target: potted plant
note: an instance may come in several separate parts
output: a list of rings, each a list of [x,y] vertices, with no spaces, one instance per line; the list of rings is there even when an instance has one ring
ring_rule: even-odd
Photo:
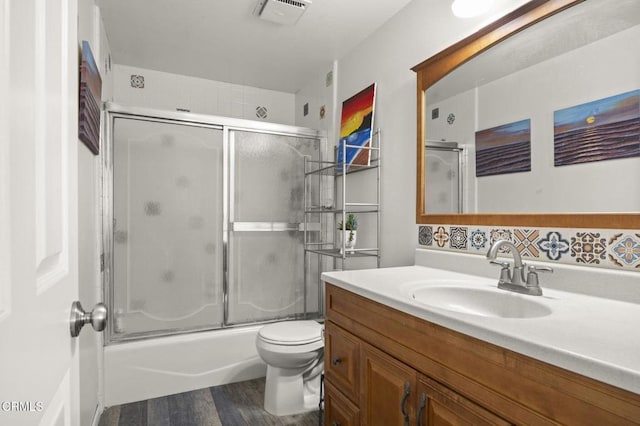
[[[341,233],[343,242],[340,251],[342,254],[342,248],[347,249],[351,253],[355,252],[354,248],[356,243],[358,223],[357,218],[354,214],[350,213],[346,217],[344,224],[341,220],[338,225],[338,230],[342,231]]]

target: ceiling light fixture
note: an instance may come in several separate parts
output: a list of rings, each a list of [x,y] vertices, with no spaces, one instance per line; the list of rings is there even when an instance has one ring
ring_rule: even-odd
[[[455,16],[462,18],[468,18],[478,16],[488,11],[492,5],[493,0],[454,0],[454,1],[451,7],[453,12]]]

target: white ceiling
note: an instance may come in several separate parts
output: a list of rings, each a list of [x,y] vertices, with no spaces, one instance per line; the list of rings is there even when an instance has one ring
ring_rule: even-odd
[[[293,93],[309,82],[312,77],[330,70],[333,61],[345,55],[412,0],[315,0],[295,26],[282,26],[259,19],[251,13],[259,0],[98,0],[112,53],[114,63]]]

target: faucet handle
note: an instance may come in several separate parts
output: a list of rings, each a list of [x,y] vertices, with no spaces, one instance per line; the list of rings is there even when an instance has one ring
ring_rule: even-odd
[[[535,295],[542,295],[542,290],[540,289],[539,282],[537,272],[553,272],[552,267],[528,265],[528,272],[526,281],[526,285],[530,292]]]
[[[509,262],[492,260],[491,259],[490,264],[501,266],[500,276],[499,281],[499,283],[511,283],[511,275],[510,266]]]
[[[553,268],[545,266],[542,266],[528,265],[528,270],[530,273],[543,272],[548,272],[553,273]]]

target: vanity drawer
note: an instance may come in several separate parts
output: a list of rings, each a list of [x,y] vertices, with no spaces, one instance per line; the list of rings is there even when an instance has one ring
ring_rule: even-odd
[[[359,409],[329,382],[325,382],[325,425],[330,426],[360,426]]]
[[[341,391],[344,395],[357,404],[359,391],[359,355],[360,343],[359,339],[328,320],[325,324],[325,378]]]

